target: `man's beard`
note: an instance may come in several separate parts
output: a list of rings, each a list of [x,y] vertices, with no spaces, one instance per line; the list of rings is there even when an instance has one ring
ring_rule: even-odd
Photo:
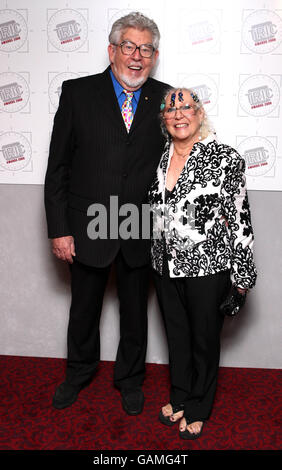
[[[139,78],[131,78],[126,75],[127,74],[122,74],[121,73],[120,78],[129,88],[140,88],[145,82],[147,80],[147,76],[145,77],[143,76]],[[118,76],[118,74],[115,75]]]
[[[121,78],[126,85],[130,88],[138,88],[142,86],[146,80],[146,78],[145,77],[141,77],[138,79],[130,79],[132,78],[125,76],[127,75],[121,75]]]

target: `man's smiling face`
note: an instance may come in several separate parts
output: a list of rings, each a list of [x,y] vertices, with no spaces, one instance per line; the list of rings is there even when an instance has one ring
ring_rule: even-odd
[[[112,70],[116,78],[123,87],[129,91],[134,91],[141,87],[148,77],[158,57],[158,51],[154,52],[151,58],[145,58],[141,56],[138,49],[131,55],[124,55],[121,50],[121,47],[111,44],[108,47],[108,52]],[[146,30],[141,31],[134,28],[128,28],[122,32],[119,44],[125,41],[129,41],[139,46],[142,44],[152,44],[152,35],[150,31]]]

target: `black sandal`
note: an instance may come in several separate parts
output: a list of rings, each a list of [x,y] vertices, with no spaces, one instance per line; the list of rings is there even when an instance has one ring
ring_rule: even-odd
[[[198,420],[188,421],[188,420],[184,415],[183,417],[185,418],[186,422],[186,428],[184,431],[180,431],[179,429],[179,436],[183,439],[190,440],[194,440],[200,437],[203,431],[204,423],[204,421],[202,421],[202,425],[201,429],[199,433],[192,433],[188,431],[187,426]],[[201,421],[200,419],[199,421]]]
[[[180,404],[178,405],[172,405],[171,404],[173,413],[172,414],[168,416],[164,416],[161,409],[159,415],[159,419],[163,425],[171,426],[175,424],[178,420],[176,421],[171,421],[170,418],[172,415],[180,411],[183,411],[184,409],[184,404]]]

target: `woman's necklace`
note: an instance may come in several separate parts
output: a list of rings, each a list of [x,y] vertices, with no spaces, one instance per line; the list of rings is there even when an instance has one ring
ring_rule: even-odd
[[[183,160],[184,160],[189,156],[192,149],[192,146],[189,150],[189,153],[179,154],[175,149],[175,152],[173,156],[177,156],[181,158]],[[183,167],[181,168],[176,168],[175,166],[175,170],[180,171],[182,171]]]

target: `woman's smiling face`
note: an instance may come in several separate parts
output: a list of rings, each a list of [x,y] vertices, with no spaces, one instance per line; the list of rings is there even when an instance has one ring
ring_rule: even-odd
[[[185,140],[193,142],[197,142],[200,131],[200,127],[205,113],[201,107],[199,110],[189,91],[180,89],[169,94],[165,101],[164,116],[164,121],[168,132],[171,136],[173,140]],[[181,111],[180,107],[184,107],[183,111]]]

